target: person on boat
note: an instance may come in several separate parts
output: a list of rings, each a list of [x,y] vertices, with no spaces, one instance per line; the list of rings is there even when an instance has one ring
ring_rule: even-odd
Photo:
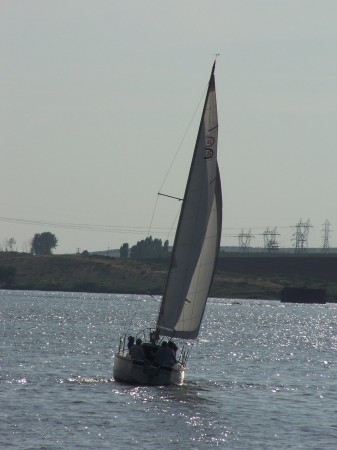
[[[144,351],[142,345],[142,341],[139,337],[136,341],[136,345],[132,346],[130,350],[130,354],[132,359],[143,360],[144,360]]]
[[[159,336],[159,332],[156,330],[150,333],[150,341],[152,344],[156,344],[157,340],[158,342]]]
[[[131,349],[135,344],[134,343],[134,338],[133,336],[129,336],[128,339],[128,343],[127,345],[129,352]]]
[[[174,362],[175,363],[177,362],[176,355],[176,353],[178,349],[177,345],[171,340],[168,342],[168,346],[171,352]]]
[[[161,346],[159,350],[157,352],[155,358],[155,362],[160,365],[173,365],[176,361],[173,355],[171,350],[168,346],[168,343],[165,341],[163,341]]]

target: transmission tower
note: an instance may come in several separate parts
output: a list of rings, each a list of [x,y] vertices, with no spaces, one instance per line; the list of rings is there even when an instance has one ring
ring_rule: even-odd
[[[330,248],[329,244],[330,232],[331,234],[330,224],[328,220],[326,220],[323,225],[322,234],[322,239],[323,243],[322,247],[324,252],[329,252],[329,248]]]
[[[251,242],[251,239],[255,237],[251,235],[251,228],[248,232],[244,232],[244,230],[243,229],[239,235],[238,234],[239,246],[242,251],[249,251]]]
[[[277,240],[277,236],[279,236],[279,233],[277,233],[277,227],[273,228],[272,230],[267,227],[263,234],[264,240],[264,248],[269,252],[270,252],[278,250],[279,246]]]
[[[295,251],[296,253],[300,253],[305,252],[308,246],[308,238],[309,230],[312,226],[310,223],[310,219],[307,220],[307,222],[303,222],[301,218],[296,226],[295,224],[295,226],[296,230],[293,236],[294,236],[293,240],[295,240]]]

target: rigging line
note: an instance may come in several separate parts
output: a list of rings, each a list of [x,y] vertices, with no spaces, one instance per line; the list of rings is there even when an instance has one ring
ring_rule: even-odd
[[[172,232],[174,226],[177,222],[181,208],[178,208],[177,214],[176,215],[173,221],[168,233],[167,232],[166,240],[170,240],[168,239]]]
[[[174,163],[183,143],[194,119],[201,103],[204,98],[208,88],[208,83],[205,90],[204,90],[191,119],[180,142],[177,150],[174,156],[167,172],[160,187],[159,192],[161,191],[171,170]]]
[[[168,230],[167,234],[166,235],[166,239],[164,240],[169,240],[169,237],[171,234],[180,212],[180,209],[182,208],[178,208],[178,210],[174,219],[170,227],[168,228],[162,228],[163,232],[165,231],[163,230]],[[155,212],[157,206],[158,200],[158,198],[160,194],[158,192],[158,196],[157,194],[154,210],[152,216],[151,221],[148,232],[147,236],[150,236],[150,232],[152,228],[152,223],[154,218]],[[158,229],[157,227],[156,229]]]
[[[149,225],[148,230],[147,236],[149,237],[151,232],[153,222],[155,213],[157,206],[159,194],[157,194],[155,204],[152,215],[151,220]]]
[[[153,222],[156,209],[157,208],[158,198],[163,187],[167,179],[170,172],[179,152],[184,141],[198,110],[208,88],[208,83],[196,107],[192,117],[189,123],[181,140],[174,156],[161,185],[156,198],[155,204],[152,215],[148,231],[148,236],[150,236],[152,225]]]

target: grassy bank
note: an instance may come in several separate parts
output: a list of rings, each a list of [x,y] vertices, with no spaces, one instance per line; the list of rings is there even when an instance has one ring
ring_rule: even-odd
[[[34,256],[26,254],[3,252],[0,256],[0,288],[35,290],[53,290],[83,292],[124,293],[144,294],[149,292],[153,294],[162,294],[169,261],[156,262],[152,261],[139,261],[116,259],[105,257],[74,255]],[[227,254],[219,259],[210,296],[232,298],[250,298],[279,299],[282,288],[288,286],[299,287],[322,288],[327,289],[328,301],[337,301],[337,256],[327,255],[257,255]]]

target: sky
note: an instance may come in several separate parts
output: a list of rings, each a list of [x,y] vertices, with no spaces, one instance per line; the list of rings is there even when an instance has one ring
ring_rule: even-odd
[[[12,236],[18,251],[28,251],[33,234],[50,231],[59,239],[55,254],[114,249],[126,242],[131,246],[150,235],[172,243],[180,202],[156,195],[160,192],[182,198],[192,155],[206,87],[215,55],[219,53],[215,72],[219,122],[218,155],[223,195],[223,224],[221,246],[237,245],[239,232],[251,230],[253,246],[263,246],[263,231],[277,227],[279,246],[293,246],[294,227],[300,221],[310,220],[308,247],[321,247],[323,223],[330,222],[330,246],[337,246],[337,57],[337,2],[333,0],[141,0],[57,0],[0,0],[0,250]]]

